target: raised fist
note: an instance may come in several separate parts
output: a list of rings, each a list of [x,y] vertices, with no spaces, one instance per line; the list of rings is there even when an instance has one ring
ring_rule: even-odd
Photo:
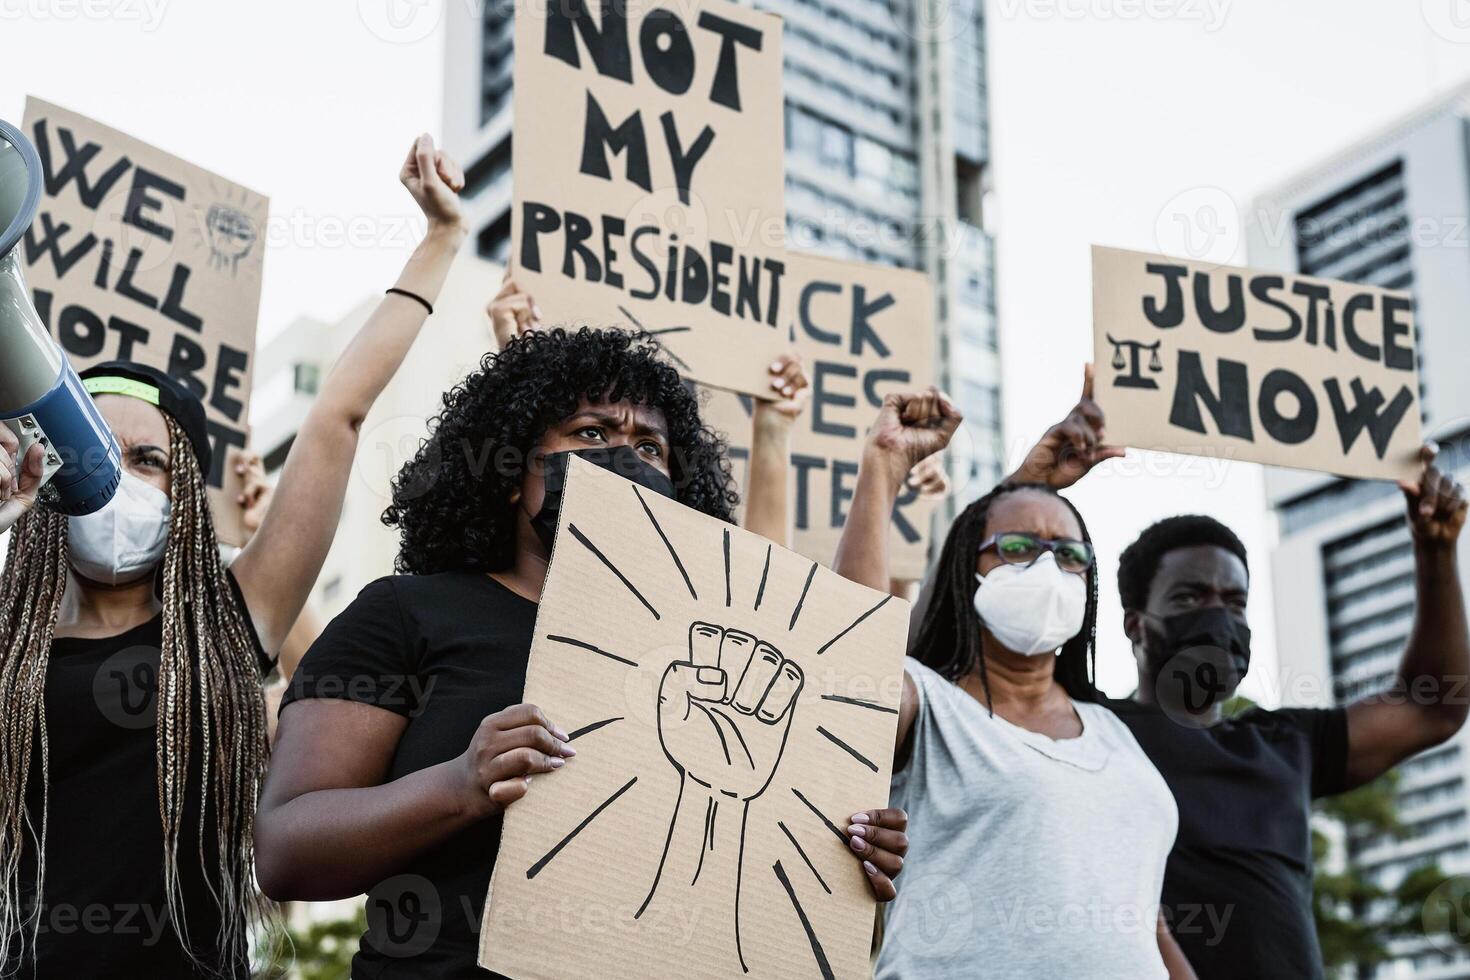
[[[689,660],[668,665],[659,688],[658,728],[661,745],[674,767],[715,794],[749,801],[765,790],[774,774],[791,726],[796,701],[805,679],[801,668],[773,646],[741,631],[695,622],[689,630]]]

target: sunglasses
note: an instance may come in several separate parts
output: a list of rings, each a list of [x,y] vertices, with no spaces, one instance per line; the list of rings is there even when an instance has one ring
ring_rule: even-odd
[[[1077,574],[1084,574],[1093,566],[1095,557],[1092,547],[1087,542],[1071,539],[1047,539],[1025,532],[1000,532],[989,537],[978,547],[981,553],[993,547],[1001,560],[1008,564],[1029,566],[1047,552],[1052,553],[1059,568],[1065,571]]]

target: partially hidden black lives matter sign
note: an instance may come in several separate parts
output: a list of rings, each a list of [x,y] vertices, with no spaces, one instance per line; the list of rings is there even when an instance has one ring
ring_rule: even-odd
[[[785,345],[788,288],[784,252],[784,124],[782,94],[781,22],[778,17],[719,0],[706,0],[669,6],[613,0],[559,0],[517,5],[515,20],[512,264],[516,280],[537,299],[549,325],[640,328],[658,336],[684,375],[714,386],[769,398],[766,368]]]
[[[1421,437],[1415,333],[1411,298],[1405,292],[1303,276],[1196,262],[1096,246],[1092,247],[1096,399],[1106,414],[1110,442],[1140,448],[1231,458],[1363,478],[1410,479],[1417,477]]]
[[[933,383],[935,359],[934,294],[929,276],[916,271],[790,252],[787,259],[792,300],[791,345],[803,358],[812,386],[810,400],[792,435],[790,503],[796,552],[830,566],[852,501],[864,440],[887,393],[922,389]],[[922,579],[927,563],[932,513],[937,503],[905,485],[894,510],[890,544],[891,572],[898,579]],[[705,414],[710,425],[727,436],[738,480],[746,482],[754,403],[749,397],[711,391]]]
[[[153,365],[183,382],[204,401],[214,453],[208,480],[217,533],[223,543],[242,543],[241,510],[234,502],[235,478],[226,461],[230,449],[245,447],[268,206],[268,198],[77,113],[31,97],[26,102],[23,128],[41,156],[44,184],[40,209],[22,244],[25,269],[38,313],[78,370],[104,360],[129,359]]]

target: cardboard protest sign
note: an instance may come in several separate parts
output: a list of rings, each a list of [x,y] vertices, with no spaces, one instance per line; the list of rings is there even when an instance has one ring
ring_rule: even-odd
[[[866,432],[888,392],[921,389],[933,383],[935,335],[933,289],[927,274],[891,267],[788,252],[794,346],[803,358],[814,390],[792,436],[790,503],[794,524],[794,547],[799,553],[830,566],[853,493]],[[938,503],[905,486],[895,509],[890,554],[893,577],[918,580],[926,569],[932,512]],[[737,478],[744,486],[752,431],[753,400],[711,391],[705,412],[706,421],[729,440]]]
[[[223,543],[242,543],[241,512],[232,493],[225,494],[227,449],[245,445],[263,259],[268,198],[88,118],[32,97],[27,99],[23,129],[35,145],[42,163],[44,186],[39,212],[24,240],[23,258],[37,311],[78,370],[104,360],[129,359],[150,364],[181,380],[205,402],[214,454],[209,480],[217,534]]]
[[[685,375],[719,387],[767,396],[765,368],[783,347],[788,293],[784,260],[784,130],[780,18],[721,0],[703,0],[673,8],[615,0],[568,0],[564,3],[518,5],[515,20],[512,260],[516,278],[544,310],[548,324],[640,327],[661,337]]]
[[[1216,265],[1093,246],[1093,294],[1097,401],[1106,414],[1109,442],[1135,447],[1224,457],[1367,478],[1413,478],[1421,435],[1412,301],[1407,293],[1322,279]]]
[[[568,472],[551,566],[539,609],[524,696],[570,733],[578,754],[556,773],[535,778],[526,796],[508,809],[481,930],[480,966],[520,980],[671,977],[867,977],[874,904],[859,863],[846,844],[844,820],[887,801],[908,616],[908,603],[864,588],[738,527],[712,519],[576,458]]]

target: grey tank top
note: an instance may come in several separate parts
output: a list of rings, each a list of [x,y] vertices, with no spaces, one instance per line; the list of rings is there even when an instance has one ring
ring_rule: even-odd
[[[930,669],[910,658],[905,665],[920,694],[908,764],[892,778],[892,804],[908,810],[910,849],[888,910],[875,980],[973,977],[988,980],[1152,980],[1167,977],[1155,934],[1165,863],[1177,832],[1177,809],[1170,790],[1127,729],[1106,707],[1074,701],[1084,731],[1076,739],[1056,740],[1012,725]]]

